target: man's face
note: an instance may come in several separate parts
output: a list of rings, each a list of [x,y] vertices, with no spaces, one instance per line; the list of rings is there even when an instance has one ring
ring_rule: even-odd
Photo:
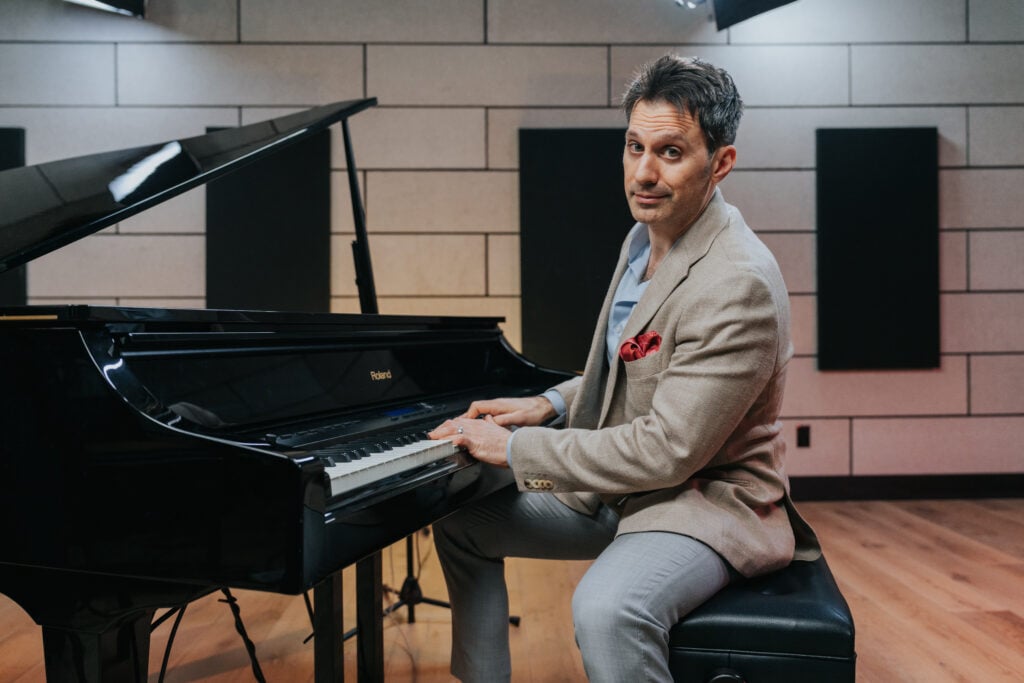
[[[707,204],[717,183],[727,175],[735,158],[735,149],[731,146],[721,147],[710,158],[698,119],[688,113],[681,112],[672,104],[660,101],[653,102],[641,100],[634,106],[630,118],[623,157],[625,191],[634,219],[668,235],[678,236],[695,221]]]

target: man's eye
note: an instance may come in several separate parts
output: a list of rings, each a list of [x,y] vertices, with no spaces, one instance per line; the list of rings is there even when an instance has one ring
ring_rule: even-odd
[[[642,147],[639,143],[635,142],[627,142],[626,147],[631,152],[637,153],[642,151]]]
[[[681,151],[677,148],[671,147],[665,149],[664,153],[666,157],[674,159],[681,157]]]

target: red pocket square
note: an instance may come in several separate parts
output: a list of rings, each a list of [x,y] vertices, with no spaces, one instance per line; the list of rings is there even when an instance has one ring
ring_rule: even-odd
[[[637,360],[655,352],[659,350],[661,342],[661,337],[657,332],[652,330],[641,334],[624,342],[620,348],[619,353],[621,359],[626,362]]]

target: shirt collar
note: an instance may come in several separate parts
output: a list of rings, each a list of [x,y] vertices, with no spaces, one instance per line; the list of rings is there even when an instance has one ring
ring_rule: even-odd
[[[650,242],[649,235],[646,225],[638,224],[640,228],[635,231],[630,240],[628,251],[627,268],[631,271],[637,282],[642,282],[649,259],[650,249]]]

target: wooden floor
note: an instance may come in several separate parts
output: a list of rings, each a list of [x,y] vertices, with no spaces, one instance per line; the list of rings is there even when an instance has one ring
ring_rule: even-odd
[[[857,630],[858,682],[1019,682],[1024,680],[1024,503],[1024,499],[805,503],[799,507],[821,536],[828,560],[854,615]],[[573,585],[587,567],[585,562],[510,561],[507,566],[513,612],[524,618],[511,637],[515,682],[552,683],[585,680],[571,633],[569,602]],[[193,603],[185,614],[171,652],[167,683],[191,681],[234,682],[255,681],[228,607],[212,595]],[[245,624],[256,646],[260,664],[268,683],[312,682],[312,644],[302,644],[310,629],[303,598],[236,591]],[[450,616],[444,608],[419,605],[415,624],[405,624],[405,611],[393,614],[385,624],[386,674],[387,681],[429,683],[453,680],[447,672]],[[16,605],[0,595],[0,682],[41,683],[45,680],[38,629]],[[420,543],[423,562],[420,578],[426,596],[444,599],[444,587],[429,539]],[[400,587],[405,573],[403,543],[384,552],[384,583]],[[170,626],[168,621],[153,634],[150,681],[156,681]],[[346,628],[354,624],[353,572],[345,570]],[[346,680],[355,681],[355,643],[346,646]]]

